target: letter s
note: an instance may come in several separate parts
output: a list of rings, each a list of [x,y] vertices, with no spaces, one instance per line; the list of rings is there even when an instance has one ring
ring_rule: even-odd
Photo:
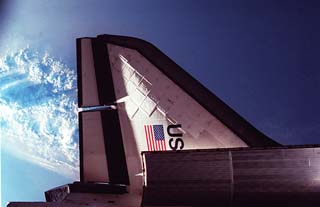
[[[174,138],[171,138],[169,141],[169,145],[171,149],[175,151],[179,148],[180,150],[184,148],[184,143],[182,139],[181,138],[177,138],[174,143],[174,146],[172,145]],[[179,146],[180,143],[180,148]]]

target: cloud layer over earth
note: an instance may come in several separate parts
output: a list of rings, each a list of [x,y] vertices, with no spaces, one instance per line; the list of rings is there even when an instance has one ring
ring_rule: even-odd
[[[7,149],[21,158],[38,164],[46,168],[64,175],[68,177],[77,179],[79,177],[78,127],[76,93],[76,72],[60,61],[53,58],[48,54],[40,54],[29,48],[26,48],[6,55],[0,58],[0,129],[1,133],[2,147]]]

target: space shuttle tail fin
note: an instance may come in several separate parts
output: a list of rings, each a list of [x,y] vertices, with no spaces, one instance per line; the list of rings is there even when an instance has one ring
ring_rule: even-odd
[[[104,49],[103,45],[97,43],[95,39],[91,38],[77,39],[78,90],[79,94],[78,106],[82,108],[79,113],[80,149],[80,173],[81,181],[86,182],[105,182],[117,184],[129,184],[128,174],[121,132],[117,110],[113,107],[99,109],[99,106],[113,103],[115,99],[115,95],[113,91],[113,87],[110,71],[97,70],[98,66],[107,64],[108,59]]]
[[[149,43],[139,39],[128,37],[108,35],[101,35],[96,38],[81,38],[77,40],[79,107],[84,108],[92,108],[87,111],[80,112],[80,132],[82,156],[81,162],[82,179],[90,181],[104,180],[125,183],[132,183],[133,178],[142,171],[140,155],[142,151],[159,151],[189,149],[217,148],[278,146],[279,144],[266,136],[251,125],[191,76],[158,49]],[[92,169],[99,165],[101,173],[91,177]],[[128,172],[120,175],[120,171]],[[107,106],[109,110],[103,110]],[[102,173],[108,171],[107,175]]]

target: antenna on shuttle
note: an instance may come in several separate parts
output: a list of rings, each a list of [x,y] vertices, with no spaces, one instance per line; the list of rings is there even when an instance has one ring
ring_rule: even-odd
[[[112,110],[116,110],[117,108],[117,106],[115,105],[104,105],[102,106],[96,106],[84,107],[80,107],[78,108],[78,112],[88,112],[99,111]]]

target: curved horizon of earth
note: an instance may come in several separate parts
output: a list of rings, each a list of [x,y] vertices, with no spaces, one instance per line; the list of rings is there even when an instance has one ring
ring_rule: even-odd
[[[20,159],[28,161],[70,179],[77,180],[79,177],[79,166],[77,100],[77,87],[76,82],[77,78],[75,69],[69,67],[61,60],[56,59],[46,52],[40,53],[30,47],[27,47],[22,49],[12,52],[6,54],[0,58],[0,120],[2,148]]]

